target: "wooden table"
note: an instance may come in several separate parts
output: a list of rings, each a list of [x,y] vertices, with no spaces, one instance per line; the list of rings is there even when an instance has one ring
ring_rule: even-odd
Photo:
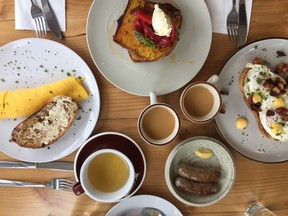
[[[192,136],[203,135],[212,137],[223,141],[217,131],[213,122],[201,125],[194,124],[187,121],[181,112],[178,101],[182,88],[175,92],[159,97],[159,101],[171,104],[180,114],[182,127],[179,135],[176,140],[164,147],[154,147],[145,143],[138,134],[136,125],[138,116],[141,111],[149,102],[148,97],[140,97],[123,92],[111,84],[103,77],[94,64],[89,54],[86,41],[86,31],[85,26],[87,16],[92,0],[79,1],[75,0],[68,0],[67,5],[67,30],[64,34],[64,40],[58,41],[69,47],[81,56],[90,67],[96,78],[100,89],[101,99],[101,111],[98,123],[92,134],[107,131],[115,131],[123,133],[129,136],[139,144],[145,154],[147,162],[147,173],[144,183],[136,194],[149,194],[159,196],[173,203],[184,215],[207,216],[211,215],[220,216],[242,216],[245,209],[251,202],[256,200],[262,203],[279,215],[288,215],[288,169],[287,162],[270,164],[257,162],[243,156],[229,147],[232,152],[237,164],[237,172],[236,181],[230,193],[221,201],[208,207],[193,207],[182,204],[169,192],[164,179],[164,167],[167,156],[173,147],[181,141]],[[103,216],[115,204],[103,204],[97,203],[85,195],[78,197],[71,193],[46,189],[14,188],[0,188],[0,215],[7,216],[13,215],[46,216]],[[280,0],[268,1],[254,0],[250,31],[247,43],[267,37],[288,37],[288,2]],[[230,56],[237,51],[236,44],[230,43],[227,35],[213,34],[212,46],[206,62],[201,70],[192,81],[205,80],[213,74],[220,73],[221,69]],[[0,46],[21,38],[35,37],[35,31],[15,31],[14,1],[8,0],[0,0]],[[0,179],[8,179],[28,181],[46,181],[55,177],[73,177],[73,172],[68,172],[41,170],[24,170],[0,169]],[[0,152],[0,160],[13,161],[15,160]],[[76,151],[62,160],[73,162]],[[56,40],[49,32],[47,39]]]

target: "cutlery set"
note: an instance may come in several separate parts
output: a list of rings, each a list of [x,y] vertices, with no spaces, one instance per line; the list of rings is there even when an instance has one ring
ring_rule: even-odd
[[[67,179],[57,178],[53,179],[46,183],[41,183],[23,182],[10,180],[0,179],[0,187],[6,186],[7,187],[44,187],[53,189],[57,190],[72,191],[72,187],[75,183],[75,182]],[[58,161],[52,162],[42,163],[18,162],[14,162],[0,161],[0,168],[9,168],[40,169],[58,170],[67,171],[73,171],[74,163],[72,162],[66,162]]]
[[[236,0],[233,0],[233,6],[231,11],[228,15],[226,25],[228,35],[231,41],[236,41],[239,48],[246,44],[247,38],[247,17],[245,0],[239,0],[239,14],[237,13],[236,6]]]
[[[31,15],[34,21],[35,30],[37,35],[37,37],[44,37],[47,33],[47,24],[50,29],[55,37],[62,40],[62,36],[59,24],[53,11],[50,5],[48,0],[41,0],[42,8],[42,9],[39,7],[31,0]]]

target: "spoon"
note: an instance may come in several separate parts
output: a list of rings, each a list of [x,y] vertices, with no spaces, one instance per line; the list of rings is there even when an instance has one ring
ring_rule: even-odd
[[[165,214],[160,210],[156,208],[150,207],[146,207],[142,209],[141,212],[141,216],[165,216]]]

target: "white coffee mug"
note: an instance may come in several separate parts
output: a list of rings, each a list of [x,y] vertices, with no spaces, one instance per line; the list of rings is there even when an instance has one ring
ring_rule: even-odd
[[[128,194],[133,186],[135,178],[135,173],[133,165],[129,158],[124,154],[116,150],[112,149],[103,149],[93,153],[86,159],[81,167],[80,174],[80,181],[74,185],[73,190],[76,195],[80,195],[84,192],[90,197],[96,201],[105,203],[116,202]]]
[[[176,112],[170,105],[163,103],[158,103],[155,92],[150,92],[150,105],[143,110],[139,116],[137,125],[140,136],[144,139],[147,143],[155,145],[163,145],[167,144],[173,140],[178,134],[180,129],[180,120]]]
[[[206,81],[201,81],[195,82],[187,86],[183,91],[180,98],[180,106],[183,113],[187,119],[195,123],[205,123],[210,121],[214,119],[220,110],[222,103],[222,99],[220,94],[218,90],[215,86],[218,81],[218,75],[214,75]]]

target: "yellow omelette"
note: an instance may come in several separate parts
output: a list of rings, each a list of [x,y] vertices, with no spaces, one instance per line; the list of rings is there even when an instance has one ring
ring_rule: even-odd
[[[9,118],[15,118],[24,116],[28,116],[34,113],[42,108],[46,104],[48,100],[57,95],[64,95],[69,96],[73,98],[77,101],[85,99],[89,96],[87,92],[82,84],[82,79],[74,77],[69,77],[64,79],[48,84],[33,88],[22,89],[10,91],[4,91],[0,92],[0,119]]]

